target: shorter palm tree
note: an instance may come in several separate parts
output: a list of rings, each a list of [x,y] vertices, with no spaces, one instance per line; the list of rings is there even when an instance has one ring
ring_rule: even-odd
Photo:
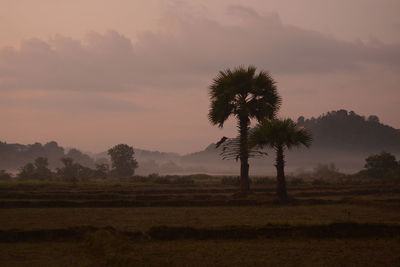
[[[277,170],[277,192],[278,198],[282,201],[287,201],[287,193],[284,169],[285,165],[284,152],[286,149],[290,150],[291,148],[303,145],[307,148],[311,146],[312,138],[311,134],[304,128],[299,128],[293,120],[289,119],[274,119],[272,120],[264,120],[257,125],[251,132],[249,140],[249,143],[251,147],[257,146],[264,149],[265,147],[274,149],[276,153],[276,162],[275,166]]]

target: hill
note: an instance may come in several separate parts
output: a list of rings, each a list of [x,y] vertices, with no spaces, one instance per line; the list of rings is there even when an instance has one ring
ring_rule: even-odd
[[[387,125],[382,124],[377,116],[372,115],[367,118],[357,114],[353,111],[339,110],[326,113],[317,118],[306,119],[300,116],[297,121],[298,125],[309,129],[312,133],[314,138],[313,147],[324,149],[336,149],[352,151],[362,151],[373,152],[379,150],[385,150],[393,152],[400,152],[400,130],[394,128]]]

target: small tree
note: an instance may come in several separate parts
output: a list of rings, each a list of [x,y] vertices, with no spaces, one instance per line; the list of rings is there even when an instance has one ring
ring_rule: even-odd
[[[94,171],[94,178],[105,179],[107,178],[109,171],[109,165],[104,163],[98,163],[100,164],[96,164],[96,167]]]
[[[131,147],[125,144],[119,144],[108,150],[108,154],[110,155],[112,164],[112,171],[119,177],[128,177],[134,175],[134,171],[138,166],[138,164],[134,157],[134,152],[133,147]]]
[[[61,160],[65,167],[58,169],[58,175],[61,179],[66,181],[75,182],[84,180],[88,180],[94,176],[95,171],[90,168],[83,166],[78,163],[75,163],[72,158],[66,157],[65,157],[61,159]]]
[[[65,165],[63,166],[65,167],[57,169],[57,173],[59,177],[63,180],[67,181],[74,182],[78,181],[79,171],[79,164],[73,162],[73,159],[68,157],[63,157],[65,158],[61,158],[61,162]]]
[[[44,157],[38,157],[37,159],[36,157],[34,164],[30,163],[28,163],[23,167],[20,170],[18,177],[22,179],[28,180],[29,179],[46,180],[51,179],[53,175],[51,171],[48,167],[48,159]]]
[[[303,145],[306,147],[311,147],[312,138],[311,134],[304,128],[298,128],[295,122],[290,119],[279,120],[278,118],[273,120],[264,120],[253,129],[250,135],[250,146],[268,147],[274,149],[276,153],[276,162],[275,166],[277,170],[277,192],[278,198],[282,201],[287,201],[287,193],[284,169],[285,165],[284,154],[285,149],[289,149]]]
[[[21,168],[20,167],[20,171],[17,176],[21,179],[26,180],[34,179],[35,177],[35,167],[32,163],[28,163]]]
[[[399,164],[396,160],[395,156],[387,152],[384,151],[379,154],[371,155],[365,159],[366,163],[364,167],[365,167],[368,175],[369,176],[373,178],[385,178],[394,175],[390,175],[388,174],[392,174],[400,169],[400,165]]]
[[[48,167],[48,159],[44,157],[40,157],[36,158],[34,163],[35,169],[35,178],[36,178],[40,180],[47,180],[52,178],[52,173],[50,169]]]

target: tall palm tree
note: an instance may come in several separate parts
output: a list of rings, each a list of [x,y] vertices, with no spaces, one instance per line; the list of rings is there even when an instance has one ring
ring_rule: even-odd
[[[251,147],[254,146],[258,146],[262,148],[267,147],[274,149],[276,153],[276,162],[275,166],[277,170],[277,192],[278,198],[282,201],[287,201],[287,193],[284,169],[285,165],[284,152],[286,149],[290,150],[291,148],[303,145],[307,148],[311,146],[312,140],[311,134],[304,128],[299,128],[293,120],[289,119],[285,119],[281,120],[277,119],[271,120],[264,120],[253,129],[252,129],[249,142]]]
[[[222,128],[225,122],[230,116],[234,116],[237,120],[237,124],[239,136],[239,157],[241,164],[241,192],[246,194],[249,190],[249,167],[248,160],[249,156],[248,141],[249,128],[251,118],[260,121],[265,118],[274,118],[280,106],[281,99],[277,92],[275,82],[268,72],[262,71],[256,72],[256,67],[252,66],[246,67],[240,66],[232,70],[228,69],[222,71],[214,78],[209,90],[211,105],[208,116],[211,123]]]

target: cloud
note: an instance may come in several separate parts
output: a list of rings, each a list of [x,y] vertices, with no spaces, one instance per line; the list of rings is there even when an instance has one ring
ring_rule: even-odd
[[[23,109],[27,110],[52,112],[56,110],[58,112],[66,112],[69,114],[73,114],[114,113],[127,113],[148,111],[149,108],[140,106],[133,101],[128,99],[120,99],[116,97],[103,94],[98,94],[75,92],[56,92],[46,93],[42,91],[40,92],[24,91],[20,94],[0,94],[0,104],[3,109]]]
[[[19,49],[5,48],[0,49],[0,91],[13,90],[39,90],[89,92],[119,92],[150,88],[156,88],[165,90],[179,88],[194,88],[204,85],[218,70],[243,64],[252,64],[278,74],[309,74],[362,71],[365,65],[377,65],[398,70],[400,66],[400,44],[387,45],[378,41],[368,43],[341,41],[331,36],[282,23],[277,14],[260,14],[251,8],[236,5],[228,7],[227,11],[230,15],[240,19],[240,24],[228,25],[200,16],[166,16],[162,22],[175,26],[174,31],[142,32],[134,43],[130,39],[115,31],[110,31],[104,34],[94,32],[88,33],[85,39],[81,41],[58,35],[47,41],[32,39],[23,42]]]

